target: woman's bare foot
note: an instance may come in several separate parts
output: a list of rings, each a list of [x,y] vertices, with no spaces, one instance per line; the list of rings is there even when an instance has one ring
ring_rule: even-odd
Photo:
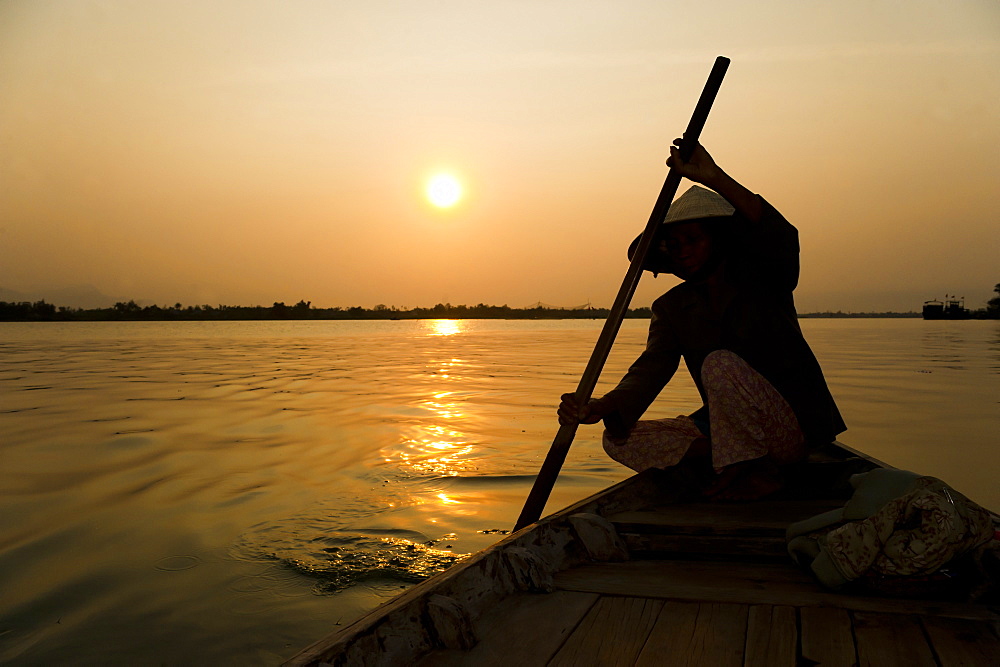
[[[733,464],[723,469],[714,482],[705,490],[704,495],[712,500],[727,501],[743,501],[760,499],[771,495],[781,490],[784,486],[784,479],[778,466],[768,458],[764,457],[759,459]]]

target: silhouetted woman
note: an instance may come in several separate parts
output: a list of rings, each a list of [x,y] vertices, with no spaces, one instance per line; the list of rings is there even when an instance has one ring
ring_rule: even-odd
[[[709,458],[717,476],[705,494],[724,499],[753,499],[768,495],[783,487],[781,466],[805,458],[812,445],[830,442],[846,428],[824,379],[822,370],[800,331],[793,299],[799,272],[798,231],[761,197],[752,193],[719,168],[703,146],[696,146],[689,161],[683,163],[675,146],[667,164],[688,179],[707,187],[693,186],[672,204],[643,268],[676,275],[684,281],[653,302],[647,347],[613,391],[580,407],[572,393],[564,394],[558,412],[561,424],[605,422],[604,447],[611,457],[636,471],[674,466],[685,458]],[[678,369],[682,356],[704,402],[695,414],[668,419],[637,421]]]

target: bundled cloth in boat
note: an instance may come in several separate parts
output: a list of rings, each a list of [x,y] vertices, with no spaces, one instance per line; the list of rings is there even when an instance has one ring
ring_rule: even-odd
[[[791,525],[787,530],[788,550],[794,560],[809,569],[823,585],[836,590],[856,580],[919,578],[934,574],[959,557],[979,550],[993,538],[995,531],[990,513],[938,479],[901,470],[878,469],[851,477],[854,494],[844,507]]]

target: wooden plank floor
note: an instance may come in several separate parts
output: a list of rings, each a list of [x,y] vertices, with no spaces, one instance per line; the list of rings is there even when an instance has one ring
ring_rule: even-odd
[[[556,576],[559,589],[594,592],[606,597],[624,596],[628,599],[663,600],[664,604],[634,664],[647,665],[995,665],[1000,664],[1000,613],[983,605],[854,596],[823,591],[810,579],[791,565],[670,561],[637,561],[624,563],[583,566]],[[582,658],[575,665],[628,664]],[[567,640],[568,645],[587,622],[586,617]],[[562,648],[554,658],[561,659]]]
[[[811,606],[836,607],[881,613],[916,613],[928,615],[979,620],[998,620],[998,614],[985,605],[935,601],[908,600],[869,596],[854,596],[824,590],[809,576],[791,564],[669,560],[638,560],[621,563],[605,563],[580,566],[557,574],[554,581],[558,589],[612,595],[695,601],[769,604],[798,607]]]
[[[475,622],[479,642],[471,651],[436,650],[419,663],[421,667],[514,665],[591,666],[619,665],[756,666],[959,666],[1000,665],[1000,610],[985,605],[858,596],[827,591],[790,562],[784,547],[784,526],[840,505],[835,501],[812,500],[734,505],[721,510],[718,504],[689,504],[618,513],[609,517],[637,560],[583,565],[555,574],[556,593],[515,595]]]
[[[648,619],[640,626],[630,626],[630,636],[620,652],[609,654],[605,648],[626,621],[599,626],[589,622],[592,614],[597,621],[599,606],[608,599],[603,597],[547,664],[541,655],[534,664],[594,666],[611,665],[757,666],[838,665],[907,666],[997,665],[1000,658],[1000,640],[994,623],[964,619],[948,619],[954,627],[944,630],[937,627],[938,619],[917,614],[883,614],[839,609],[701,602],[665,602],[636,654],[639,635],[649,624]],[[638,605],[640,598],[620,598],[617,605]],[[582,651],[580,646],[602,646],[602,651]]]
[[[985,618],[981,611],[963,614],[966,618],[910,613],[903,604],[893,613],[850,609],[846,607],[806,606],[664,599],[638,596],[604,595],[574,591],[560,591],[550,594],[525,594],[511,599],[477,624],[480,641],[471,651],[438,650],[419,663],[421,667],[537,665],[593,667],[614,666],[797,666],[805,665],[846,666],[990,666],[1000,664],[999,617]]]

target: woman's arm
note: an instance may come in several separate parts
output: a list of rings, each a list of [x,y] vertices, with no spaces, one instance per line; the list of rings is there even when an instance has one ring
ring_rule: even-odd
[[[675,170],[682,176],[710,188],[722,196],[734,206],[740,214],[752,222],[758,222],[763,214],[763,206],[759,197],[734,179],[718,166],[708,152],[700,144],[696,145],[689,160],[685,163],[681,159],[679,147],[682,140],[676,139],[670,149],[670,155],[666,165]]]
[[[627,373],[615,388],[600,398],[592,398],[587,405],[582,406],[577,403],[575,393],[562,394],[558,412],[560,424],[592,424],[604,420],[606,428],[616,436],[624,436],[652,402],[676,372],[682,355],[669,325],[670,318],[665,316],[662,297],[652,305],[652,315],[646,349],[629,368]]]

